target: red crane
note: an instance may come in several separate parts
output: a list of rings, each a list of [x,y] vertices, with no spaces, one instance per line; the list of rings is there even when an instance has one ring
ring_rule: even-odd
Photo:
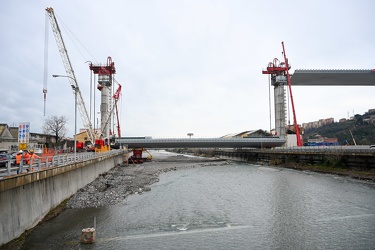
[[[297,138],[297,146],[302,146],[302,142],[301,140],[299,127],[297,121],[295,109],[293,95],[292,96],[292,91],[290,79],[289,68],[288,60],[286,56],[284,45],[283,41],[282,44],[284,59],[286,68],[287,80],[288,85],[290,94],[291,101],[292,107],[293,117],[294,121],[294,125]]]
[[[276,58],[271,62],[269,63],[266,71],[262,71],[263,74],[269,74],[273,77],[271,78],[277,79],[277,76],[285,77],[286,76],[289,89],[292,106],[294,124],[297,140],[297,146],[302,146],[302,142],[300,134],[300,130],[297,121],[292,92],[291,84],[290,79],[289,68],[290,68],[287,57],[285,51],[284,44],[282,41],[282,46],[284,58],[284,62],[280,63],[278,59]]]
[[[118,87],[116,91],[112,97],[114,99],[114,103],[111,107],[109,113],[112,114],[114,109],[116,108],[117,127],[118,137],[121,137],[120,125],[119,121],[118,108],[117,104],[120,97],[121,93],[122,86],[118,83]],[[108,117],[104,125],[104,128],[108,128],[106,127],[110,124],[109,123],[111,116],[108,116]]]
[[[119,121],[118,108],[117,104],[119,97],[120,99],[121,90],[122,86],[119,84],[118,84],[119,86],[113,96],[114,101],[115,99],[115,105],[114,103],[116,110],[117,126],[118,133],[118,137],[121,138],[120,122]]]

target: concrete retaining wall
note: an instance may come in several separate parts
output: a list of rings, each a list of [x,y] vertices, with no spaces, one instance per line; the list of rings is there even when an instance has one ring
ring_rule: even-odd
[[[312,164],[339,164],[343,167],[350,169],[360,169],[362,170],[375,169],[375,151],[352,153],[354,152],[323,152],[282,152],[269,150],[259,151],[250,150],[248,151],[240,150],[242,151],[224,151],[216,150],[214,153],[217,157],[242,161],[255,162],[263,162],[275,165],[291,162],[314,165]]]
[[[0,181],[0,246],[18,237],[27,230],[35,226],[52,209],[78,191],[78,190],[94,180],[101,174],[106,172],[118,164],[123,162],[123,153],[110,156],[103,156],[90,160],[69,165],[56,167],[29,173],[13,176]]]

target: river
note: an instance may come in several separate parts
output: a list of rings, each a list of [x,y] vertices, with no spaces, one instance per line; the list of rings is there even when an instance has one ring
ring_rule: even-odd
[[[233,163],[229,165],[221,165],[197,168],[182,169],[161,174],[160,181],[152,185],[152,191],[130,196],[122,203],[108,207],[84,209],[68,209],[52,220],[41,225],[26,239],[23,249],[373,249],[375,245],[375,183],[351,179],[344,177],[244,163]],[[91,245],[79,244],[80,230],[86,227],[92,226],[96,217],[96,242]]]

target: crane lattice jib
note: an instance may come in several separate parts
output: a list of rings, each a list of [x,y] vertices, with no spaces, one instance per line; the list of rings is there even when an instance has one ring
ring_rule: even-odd
[[[123,87],[119,84],[118,88],[113,96],[113,98],[115,101],[114,105],[111,108],[109,113],[111,113],[115,110],[113,109],[116,108],[117,116],[117,122],[118,120],[117,102],[118,102],[121,92],[121,88]],[[103,129],[101,130],[104,131],[106,130],[109,123],[109,121],[111,117],[109,115],[106,121]],[[119,135],[118,135],[119,137],[121,136]]]
[[[290,97],[292,106],[293,116],[297,142],[297,146],[303,146],[302,139],[301,141],[299,126],[297,122],[297,120],[294,102],[291,85],[290,78],[289,69],[288,58],[287,60],[284,44],[284,42],[282,42],[282,46],[284,58],[285,66],[286,66],[287,82],[288,84]]]
[[[95,140],[94,133],[92,127],[91,121],[90,121],[82,95],[76,79],[74,71],[72,65],[70,61],[66,47],[61,34],[60,29],[55,16],[53,8],[46,8],[55,38],[66,72],[68,78],[72,87],[73,94],[77,94],[77,103],[83,122],[84,126],[88,133],[91,142],[94,146]]]

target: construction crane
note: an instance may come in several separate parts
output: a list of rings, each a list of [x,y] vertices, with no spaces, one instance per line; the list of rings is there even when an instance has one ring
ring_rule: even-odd
[[[117,85],[119,85],[116,91],[113,96],[114,102],[111,109],[110,110],[111,115],[116,107],[116,112],[117,126],[117,131],[119,139],[121,136],[120,126],[118,112],[118,108],[117,104],[121,94],[121,90],[122,86],[119,84]],[[104,131],[106,131],[107,128],[110,120],[110,116],[108,116],[106,122],[104,123],[104,127],[101,129]]]
[[[302,142],[299,127],[297,121],[292,92],[290,80],[290,76],[289,72],[290,66],[287,59],[285,51],[284,43],[282,41],[282,46],[284,58],[284,62],[281,62],[276,58],[271,62],[267,65],[267,70],[261,72],[264,74],[268,74],[271,75],[271,82],[274,87],[275,103],[275,125],[277,133],[281,137],[286,137],[285,126],[285,98],[284,85],[287,84],[289,88],[290,96],[292,105],[295,133],[296,131],[297,146],[302,146]]]
[[[120,83],[118,88],[113,96],[114,100],[115,100],[115,104],[114,105],[116,109],[117,128],[118,136],[120,139],[121,137],[121,133],[119,117],[118,112],[118,106],[117,104],[121,94],[121,90],[122,86],[121,87]]]
[[[89,117],[80,89],[78,85],[74,71],[72,65],[70,61],[66,47],[62,37],[60,29],[52,7],[50,7],[45,9],[49,18],[58,48],[65,68],[66,73],[66,77],[68,77],[73,91],[73,95],[77,94],[77,105],[79,109],[82,119],[84,127],[87,131],[90,142],[94,145],[95,143],[95,134],[92,128],[92,124]]]
[[[284,57],[285,64],[287,77],[287,81],[289,89],[290,96],[292,107],[293,116],[294,124],[297,140],[297,146],[303,146],[300,134],[299,126],[298,126],[296,114],[295,109],[294,102],[291,85],[289,70],[288,57],[287,59],[284,45],[284,42],[282,42],[283,53]]]

